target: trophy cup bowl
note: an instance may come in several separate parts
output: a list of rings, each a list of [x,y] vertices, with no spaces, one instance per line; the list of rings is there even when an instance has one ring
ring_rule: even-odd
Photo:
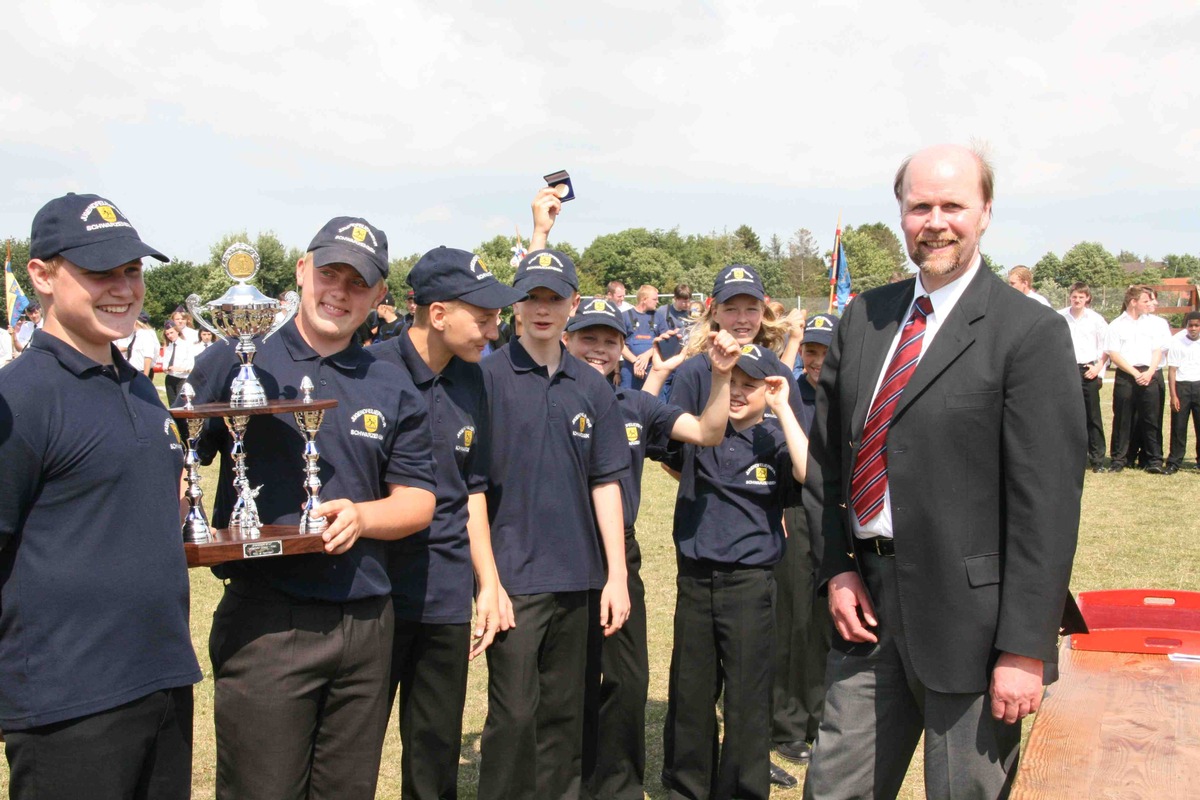
[[[299,305],[299,297],[295,291],[288,291],[280,301],[269,297],[247,283],[257,272],[261,263],[257,251],[248,244],[235,243],[226,250],[221,261],[226,275],[236,283],[219,298],[205,303],[194,293],[186,299],[187,308],[197,323],[221,340],[237,338],[236,352],[240,361],[239,373],[232,382],[230,404],[234,408],[252,408],[266,406],[268,398],[253,368],[253,360],[256,349],[254,338],[263,334],[263,342],[294,316]],[[206,310],[211,320],[204,317]]]

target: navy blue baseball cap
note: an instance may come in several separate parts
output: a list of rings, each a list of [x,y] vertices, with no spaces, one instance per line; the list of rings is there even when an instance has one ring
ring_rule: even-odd
[[[736,366],[752,378],[763,379],[772,376],[782,376],[788,372],[778,357],[772,350],[753,344],[747,344],[742,347]]]
[[[574,263],[566,254],[554,250],[544,249],[531,252],[519,263],[513,282],[514,288],[528,294],[531,289],[538,287],[549,288],[563,298],[570,298],[578,289],[578,279]]]
[[[735,296],[741,294],[749,295],[761,300],[765,300],[765,291],[761,278],[754,269],[746,265],[733,264],[725,267],[718,273],[712,294],[714,302],[723,303]]]
[[[312,253],[314,267],[320,267],[335,264],[346,264],[354,268],[369,285],[374,286],[387,277],[389,272],[387,237],[385,233],[360,217],[336,217],[327,222],[309,244],[307,251]]]
[[[83,269],[94,272],[106,272],[122,265],[149,256],[164,262],[170,261],[166,256],[143,242],[125,215],[110,201],[93,194],[69,193],[46,203],[33,218],[29,256],[43,261],[59,255]]]
[[[413,290],[414,301],[420,306],[427,306],[431,303],[458,300],[484,309],[501,309],[524,299],[527,295],[499,281],[488,269],[479,256],[470,252],[442,246],[429,251],[420,258],[409,273],[407,281]]]
[[[817,314],[807,319],[802,342],[804,344],[815,343],[827,346],[831,345],[835,330],[839,319],[831,314]]]
[[[612,302],[602,298],[595,298],[582,303],[575,314],[568,322],[565,330],[572,331],[599,325],[609,327],[619,332],[623,337],[627,335],[627,330],[619,310]]]

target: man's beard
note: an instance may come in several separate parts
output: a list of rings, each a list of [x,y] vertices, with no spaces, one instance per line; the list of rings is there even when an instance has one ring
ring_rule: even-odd
[[[961,240],[955,240],[950,248],[933,253],[927,252],[921,249],[921,245],[929,243],[928,241],[919,241],[910,255],[913,261],[920,269],[922,273],[932,276],[942,276],[950,274],[965,266],[961,261],[963,253]]]

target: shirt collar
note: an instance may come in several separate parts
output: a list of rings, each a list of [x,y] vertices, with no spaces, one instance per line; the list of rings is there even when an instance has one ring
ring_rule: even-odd
[[[928,295],[935,316],[943,321],[956,304],[969,284],[974,278],[981,264],[981,256],[977,253],[972,263],[965,271],[952,281],[936,290],[928,293],[923,284],[923,275],[918,271],[914,295],[910,308],[921,295]]]
[[[545,370],[545,366],[536,362],[520,342],[519,337],[515,337],[508,342],[510,360],[516,372],[529,372],[540,368]],[[577,367],[574,360],[566,350],[565,346],[560,343],[560,371],[567,377],[575,380]]]
[[[396,337],[400,354],[415,384],[421,386],[431,382],[438,377],[424,361],[409,336],[409,329],[406,329]]]
[[[107,366],[95,361],[60,339],[39,328],[33,334],[28,347],[48,353],[58,361],[63,367],[78,377],[93,371],[101,371]],[[130,381],[139,372],[129,364],[115,346],[110,343],[110,348],[114,366],[121,381]]]
[[[289,321],[275,334],[281,337],[293,360],[298,361],[314,360],[322,357],[302,338],[294,318]],[[355,370],[363,360],[365,352],[353,337],[350,344],[344,349],[327,357],[328,361],[340,368],[347,370]]]

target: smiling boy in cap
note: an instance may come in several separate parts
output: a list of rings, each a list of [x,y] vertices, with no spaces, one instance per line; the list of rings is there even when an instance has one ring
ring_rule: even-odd
[[[413,322],[396,337],[368,349],[376,358],[402,366],[411,376],[430,410],[437,475],[437,505],[431,527],[389,545],[389,564],[395,620],[389,699],[399,697],[402,783],[406,798],[452,798],[456,790],[469,660],[487,650],[497,632],[512,626],[512,608],[499,583],[492,549],[485,492],[488,487],[490,428],[480,361],[487,345],[496,339],[499,310],[524,298],[525,294],[498,281],[477,254],[441,246],[423,255],[408,275],[416,305]],[[476,624],[472,648],[471,601],[476,587]]]
[[[517,305],[523,324],[522,333],[485,360],[482,366],[491,417],[504,423],[494,427],[487,501],[499,578],[511,598],[517,626],[498,634],[487,654],[489,670],[489,709],[482,736],[479,798],[574,797],[580,793],[584,694],[589,615],[594,614],[608,636],[622,627],[630,611],[619,483],[631,466],[622,418],[611,388],[597,372],[565,351],[561,340],[568,318],[580,300],[575,266],[567,254],[537,248],[519,263],[513,287],[528,297]]]
[[[663,783],[673,797],[767,798],[771,787],[770,720],[773,676],[775,587],[772,569],[784,554],[783,508],[794,502],[807,471],[808,441],[790,405],[786,369],[771,350],[756,344],[744,344],[731,378],[729,425],[718,447],[687,445],[671,454],[671,464],[681,475],[672,531],[678,556],[677,594],[664,744]],[[718,754],[715,700],[723,694],[723,733]],[[777,418],[763,421],[768,408]]]
[[[302,299],[296,317],[258,345],[254,365],[269,397],[298,399],[303,378],[311,379],[315,399],[337,399],[338,407],[326,411],[320,431],[321,495],[327,498],[314,512],[326,518],[325,553],[229,562],[213,569],[226,583],[208,641],[214,676],[218,798],[277,800],[281,798],[374,798],[387,714],[388,673],[394,627],[385,542],[425,529],[433,518],[435,481],[429,425],[424,402],[405,369],[376,359],[355,342],[355,331],[386,292],[387,242],[385,233],[359,217],[337,217],[320,230],[295,268]],[[257,501],[262,524],[298,526],[304,495],[304,440],[291,413],[253,417],[245,434],[249,481],[263,490]],[[196,402],[228,401],[238,362],[232,340],[207,348],[190,375]],[[226,527],[234,501],[229,434],[223,424],[208,425],[199,445],[202,459],[223,455],[213,514],[214,527]]]
[[[201,677],[188,630],[189,584],[180,539],[178,495],[184,455],[175,428],[152,383],[123,359],[111,343],[131,333],[143,301],[142,257],[167,258],[143,241],[116,204],[95,195],[70,194],[48,202],[33,219],[28,277],[44,308],[44,327],[34,331],[23,356],[0,371],[0,460],[9,467],[0,472],[0,726],[4,730],[12,798],[185,798],[190,796],[193,710],[192,687]]]

